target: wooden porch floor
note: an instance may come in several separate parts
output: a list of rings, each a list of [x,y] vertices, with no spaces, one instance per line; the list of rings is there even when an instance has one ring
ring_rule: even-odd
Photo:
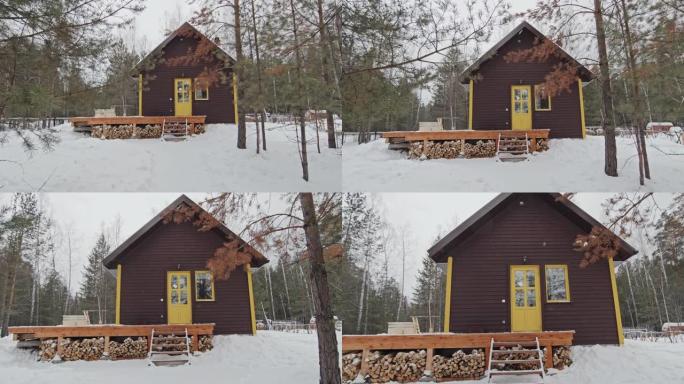
[[[492,337],[498,342],[518,342],[533,341],[538,337],[541,348],[551,348],[555,346],[571,346],[575,331],[517,332],[477,333],[431,333],[411,335],[342,335],[342,353],[362,351],[362,373],[367,372],[367,366],[366,359],[370,351],[381,350],[416,350],[423,349],[427,351],[427,370],[431,370],[433,354],[436,349],[462,349],[475,348],[485,350],[485,363],[488,365],[490,344]],[[545,356],[545,368],[553,368],[553,354],[548,352]]]
[[[179,332],[184,332],[186,328],[191,336],[213,335],[214,323],[202,323],[200,324],[165,324],[143,325],[114,325],[110,324],[104,325],[68,326],[23,326],[9,327],[8,332],[13,335],[15,339],[23,340],[32,339],[42,339],[72,337],[136,337],[140,336],[149,337],[153,329],[158,332],[168,333]]]
[[[462,140],[497,140],[499,136],[507,138],[526,138],[524,137],[539,139],[548,139],[550,131],[549,129],[534,129],[524,131],[502,130],[460,130],[438,131],[397,131],[381,132],[382,137],[388,140],[392,139],[396,139],[409,142],[414,141],[439,141]]]
[[[102,117],[72,117],[69,120],[75,128],[80,127],[92,126],[109,125],[153,125],[165,123],[178,123],[199,124],[204,124],[206,119],[206,115],[200,115],[196,116],[124,116]]]

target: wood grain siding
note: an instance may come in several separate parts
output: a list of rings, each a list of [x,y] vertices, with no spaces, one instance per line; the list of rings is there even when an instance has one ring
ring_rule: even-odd
[[[561,59],[553,57],[546,62],[531,62],[507,63],[504,58],[508,52],[531,48],[535,41],[535,36],[528,29],[523,29],[520,34],[502,46],[498,53],[480,67],[475,76],[473,98],[473,130],[490,130],[511,129],[511,86],[520,84],[531,85],[543,83],[546,76]],[[552,111],[532,111],[532,129],[550,129],[550,138],[582,138],[579,92],[576,82],[570,85],[569,89],[552,98]],[[532,108],[535,100],[532,99]]]
[[[618,344],[608,261],[603,261],[586,268],[579,268],[581,255],[573,250],[573,242],[577,234],[585,231],[563,213],[553,208],[554,200],[546,194],[516,195],[503,203],[490,219],[459,246],[446,251],[453,256],[453,280],[451,295],[450,332],[501,332],[510,331],[510,265],[539,265],[542,303],[542,326],[544,331],[575,330],[574,344]],[[568,303],[546,303],[544,268],[546,264],[568,264],[569,282],[572,301]]]
[[[189,78],[193,79],[199,75],[207,65],[203,62],[186,65],[171,66],[164,60],[185,56],[190,52],[194,52],[197,42],[196,38],[176,36],[164,49],[154,68],[143,73],[144,87],[142,94],[142,111],[145,116],[171,116],[175,115],[174,104],[174,78]],[[220,82],[212,84],[209,88],[209,100],[194,100],[194,88],[193,93],[192,111],[193,115],[206,115],[206,123],[235,123],[232,82],[232,70],[227,70]],[[212,56],[212,60],[218,60]]]
[[[216,301],[198,302],[194,301],[194,270],[206,270],[206,261],[221,244],[224,238],[218,231],[199,232],[190,223],[178,224],[165,224],[159,223],[127,249],[120,259],[124,271],[121,284],[121,324],[155,324],[167,322],[166,283],[166,271],[191,271],[192,287],[192,323],[215,323],[214,334],[252,334],[248,285],[246,273],[241,267],[234,271],[228,280],[215,280]]]

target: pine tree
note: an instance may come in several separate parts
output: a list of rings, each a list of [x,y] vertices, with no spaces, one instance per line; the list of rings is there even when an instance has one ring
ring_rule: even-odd
[[[102,263],[103,259],[110,254],[110,247],[103,232],[101,233],[95,245],[89,254],[87,263],[84,268],[83,279],[79,292],[79,301],[81,310],[94,311],[98,316],[98,321],[102,323],[111,323],[113,318],[113,313],[115,297],[115,281],[113,276],[107,271]]]

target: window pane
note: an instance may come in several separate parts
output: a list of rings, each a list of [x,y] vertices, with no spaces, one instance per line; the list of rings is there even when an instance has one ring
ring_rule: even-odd
[[[546,90],[544,85],[536,85],[535,88],[535,108],[539,110],[546,110],[550,109],[550,98]]]
[[[521,90],[521,97],[523,100],[527,100],[528,98],[528,91],[526,89],[522,89],[524,90]]]
[[[180,284],[179,288],[183,289],[187,287],[187,277],[185,276],[180,276]]]
[[[171,293],[171,304],[178,304],[178,291],[176,290],[172,290]]]
[[[187,290],[181,290],[180,293],[180,304],[187,304],[188,302],[188,294]]]
[[[561,301],[568,300],[567,293],[565,277],[565,272],[564,268],[556,267],[551,267],[546,269],[546,282],[547,300],[552,301]]]
[[[173,275],[172,277],[171,288],[173,289],[177,289],[178,287],[178,281],[177,276]]]
[[[527,286],[530,287],[535,287],[535,272],[533,271],[527,271]]]
[[[535,307],[536,305],[536,290],[533,288],[527,290],[527,306],[530,307]]]
[[[523,282],[524,272],[522,271],[515,271],[514,274],[515,287],[523,287]]]
[[[522,289],[516,289],[515,292],[515,303],[516,307],[524,307],[524,290]]]
[[[210,273],[202,272],[198,272],[196,275],[196,294],[198,300],[213,300],[214,298],[211,275]]]
[[[527,102],[523,102],[522,105],[522,113],[528,113],[529,109],[529,103]]]

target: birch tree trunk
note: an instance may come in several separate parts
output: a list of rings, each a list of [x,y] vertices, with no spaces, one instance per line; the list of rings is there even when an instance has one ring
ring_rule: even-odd
[[[234,32],[236,60],[234,71],[236,80],[234,86],[237,87],[238,125],[237,148],[242,149],[246,149],[246,121],[243,110],[240,106],[244,96],[244,92],[240,84],[242,77],[242,66],[244,58],[243,54],[241,33],[240,16],[241,9],[240,4],[240,0],[233,0],[234,26]]]

